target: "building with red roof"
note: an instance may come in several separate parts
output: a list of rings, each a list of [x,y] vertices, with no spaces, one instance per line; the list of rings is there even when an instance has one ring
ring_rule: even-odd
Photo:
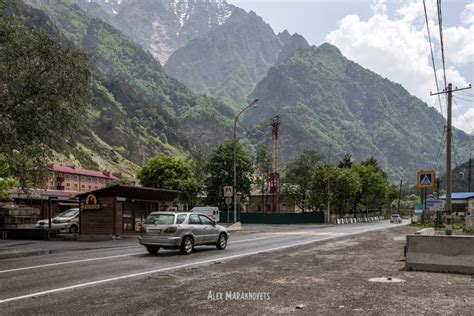
[[[112,181],[116,180],[121,177],[121,173],[113,173],[106,171],[98,171],[83,169],[73,166],[54,164],[48,164],[48,190],[54,190],[80,192],[86,192],[99,189],[104,188]]]

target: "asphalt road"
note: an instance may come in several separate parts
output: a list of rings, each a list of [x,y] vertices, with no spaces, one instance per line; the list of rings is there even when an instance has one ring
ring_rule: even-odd
[[[36,312],[47,303],[53,313],[55,304],[61,304],[62,298],[80,294],[82,290],[87,289],[105,297],[108,289],[118,286],[120,280],[129,280],[136,283],[150,275],[174,270],[218,263],[237,258],[261,254],[266,252],[286,249],[324,240],[396,226],[386,221],[335,226],[301,225],[279,226],[249,226],[251,233],[231,235],[227,249],[221,252],[214,247],[197,247],[192,255],[186,256],[180,255],[178,251],[161,250],[157,256],[149,255],[141,245],[136,246],[94,250],[72,251],[40,256],[0,260],[0,313]]]

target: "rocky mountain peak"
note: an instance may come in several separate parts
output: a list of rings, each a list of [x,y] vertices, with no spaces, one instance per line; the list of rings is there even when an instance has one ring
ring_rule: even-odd
[[[285,36],[284,40],[284,45],[282,49],[278,58],[278,62],[285,60],[290,57],[295,53],[299,51],[307,48],[310,46],[304,37],[296,33],[287,37]],[[280,39],[280,34],[283,34],[281,33],[280,32],[279,37]]]
[[[77,4],[90,14],[112,25],[131,38],[151,53],[162,64],[166,63],[170,55],[179,48],[183,46],[191,40],[226,22],[230,17],[235,8],[224,0],[76,0]],[[99,4],[108,15],[104,16],[93,4]]]

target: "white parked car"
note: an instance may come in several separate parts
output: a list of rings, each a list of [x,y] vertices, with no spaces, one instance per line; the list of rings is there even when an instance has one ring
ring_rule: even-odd
[[[79,208],[72,208],[60,214],[52,219],[51,224],[51,229],[59,229],[60,232],[64,232],[77,233],[79,229]],[[49,223],[48,219],[44,219],[37,222],[36,227],[38,228],[49,229]]]
[[[402,223],[402,219],[399,214],[392,214],[390,219],[390,223]]]

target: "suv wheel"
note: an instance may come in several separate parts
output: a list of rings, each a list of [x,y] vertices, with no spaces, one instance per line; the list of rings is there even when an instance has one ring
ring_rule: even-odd
[[[187,236],[183,238],[180,249],[181,253],[185,255],[188,255],[192,253],[194,245],[194,241],[193,240],[190,236]]]
[[[73,233],[74,234],[78,232],[78,226],[75,225],[71,225],[70,229],[70,233]]]
[[[150,254],[155,255],[158,253],[158,252],[160,248],[159,246],[153,246],[149,245],[145,247]]]
[[[217,249],[218,249],[222,250],[226,248],[227,244],[227,235],[223,233],[221,233],[219,237],[218,241],[216,245]]]

